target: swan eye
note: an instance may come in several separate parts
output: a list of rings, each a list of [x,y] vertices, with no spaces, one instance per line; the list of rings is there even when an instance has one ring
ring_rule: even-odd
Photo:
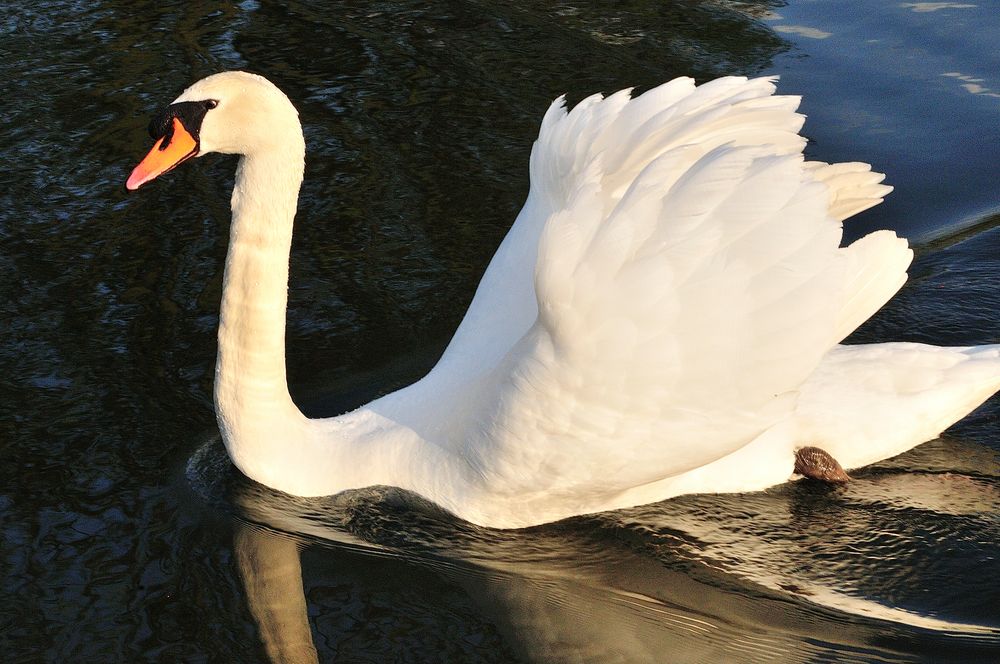
[[[210,99],[203,102],[204,105],[207,110],[213,109],[217,107],[219,103],[217,100]]]

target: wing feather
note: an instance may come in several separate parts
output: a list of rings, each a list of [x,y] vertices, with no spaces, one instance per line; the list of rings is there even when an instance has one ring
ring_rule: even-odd
[[[774,79],[729,77],[698,86],[689,78],[676,79],[632,99],[628,89],[605,98],[593,95],[568,112],[560,98],[546,111],[530,160],[531,188],[527,202],[487,270],[468,313],[438,365],[422,382],[377,401],[380,412],[461,455],[482,481],[478,488],[493,500],[539,501],[556,513],[581,513],[594,505],[611,504],[628,489],[675,476],[730,454],[791,415],[799,389],[829,350],[887,300],[901,284],[911,255],[904,242],[885,230],[841,249],[841,220],[880,201],[889,190],[868,165],[804,162],[798,97],[775,96]],[[427,395],[449,402],[451,419],[428,419]]]
[[[479,436],[469,444],[471,462],[505,488],[543,485],[548,493],[561,486],[611,492],[681,473],[729,454],[790,414],[797,391],[830,348],[894,291],[908,263],[896,238],[867,240],[856,249],[840,247],[842,218],[878,202],[888,189],[867,165],[805,163],[797,97],[774,96],[774,80],[730,77],[696,87],[690,79],[678,79],[631,100],[626,90],[606,98],[589,97],[567,114],[560,99],[547,112],[531,160],[532,195],[538,198],[537,258],[533,275],[538,317],[481,385],[475,400],[490,404],[475,414]],[[499,470],[495,459],[517,456],[516,478]],[[887,250],[895,258],[889,266],[877,267]]]

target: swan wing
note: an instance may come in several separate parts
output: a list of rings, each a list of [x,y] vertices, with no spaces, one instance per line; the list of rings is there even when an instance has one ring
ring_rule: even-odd
[[[798,97],[769,97],[774,91],[773,79],[722,78],[697,87],[692,78],[680,77],[632,99],[630,88],[609,96],[594,95],[582,101],[568,114],[563,96],[552,103],[544,117],[530,157],[531,186],[527,201],[487,267],[467,312],[436,367],[425,382],[437,392],[449,391],[469,377],[496,365],[538,318],[533,266],[537,263],[539,238],[552,214],[568,209],[570,198],[588,175],[587,166],[600,154],[607,160],[599,174],[606,194],[619,198],[624,190],[656,156],[687,141],[700,142],[703,148],[732,141],[739,145],[746,140],[745,131],[755,129],[757,141],[768,140],[789,150],[800,150],[805,142],[797,133],[803,118],[794,114]],[[876,204],[890,187],[862,191],[853,197]],[[742,101],[747,102],[736,109],[727,108]],[[830,169],[853,165],[839,164]]]
[[[525,229],[536,223],[533,321],[492,368],[465,385],[450,429],[491,492],[529,497],[534,490],[551,502],[562,492],[583,503],[706,464],[734,451],[792,413],[799,386],[810,376],[824,354],[900,287],[911,255],[904,241],[885,231],[842,250],[840,218],[878,202],[889,189],[864,165],[829,165],[804,162],[797,97],[775,96],[773,80],[731,77],[696,87],[691,79],[677,79],[633,99],[628,92],[588,98],[567,113],[559,100],[547,112],[531,160],[530,216],[517,220]]]

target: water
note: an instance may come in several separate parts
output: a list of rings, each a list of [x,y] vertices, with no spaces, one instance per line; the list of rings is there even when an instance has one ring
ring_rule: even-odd
[[[526,155],[550,99],[655,84],[676,75],[781,74],[781,91],[804,95],[811,158],[867,160],[886,172],[897,190],[886,203],[849,223],[848,237],[890,226],[920,243],[909,285],[854,341],[907,340],[954,344],[1000,342],[1000,196],[995,189],[1000,152],[1000,12],[994,3],[768,2],[624,2],[605,9],[590,3],[422,2],[275,4],[249,1],[228,8],[198,2],[11,2],[0,7],[0,80],[5,86],[0,212],[0,367],[0,570],[0,644],[6,661],[309,661],[315,651],[321,661],[994,661],[1000,657],[1000,401],[994,400],[938,440],[865,471],[842,490],[796,484],[749,496],[698,496],[516,532],[479,530],[395,490],[375,489],[323,500],[297,500],[254,485],[230,468],[218,440],[210,398],[233,159],[211,156],[130,196],[121,184],[147,146],[147,118],[193,80],[220,69],[249,68],[278,82],[300,108],[310,152],[291,265],[288,355],[291,390],[308,414],[333,414],[420,377],[448,341],[484,267],[526,195]]]

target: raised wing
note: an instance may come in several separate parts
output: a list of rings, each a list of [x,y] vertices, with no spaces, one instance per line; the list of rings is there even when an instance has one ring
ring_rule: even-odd
[[[775,96],[771,79],[726,78],[696,88],[690,79],[678,79],[631,100],[627,92],[587,99],[567,114],[558,102],[547,112],[531,161],[530,217],[521,216],[511,236],[538,237],[534,275],[538,317],[496,364],[465,385],[447,430],[463,438],[452,442],[484,476],[491,491],[523,495],[531,491],[579,496],[580,487],[604,495],[687,471],[733,452],[792,412],[798,388],[830,349],[901,286],[910,255],[905,242],[884,231],[851,248],[841,249],[841,218],[878,202],[889,189],[865,165],[828,165],[803,162],[797,98]]]

